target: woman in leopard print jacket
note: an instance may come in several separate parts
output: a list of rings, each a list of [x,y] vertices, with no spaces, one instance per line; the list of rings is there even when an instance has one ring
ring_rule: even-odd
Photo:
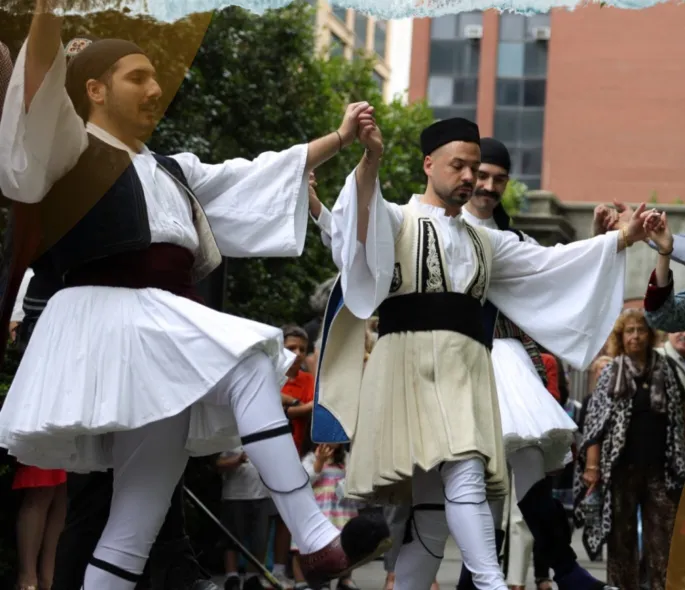
[[[642,506],[643,535],[652,590],[664,590],[671,540],[681,488],[685,480],[685,426],[683,416],[683,394],[675,371],[670,362],[653,349],[657,334],[647,323],[642,310],[631,309],[624,312],[617,322],[609,340],[609,354],[615,359],[603,369],[588,405],[574,483],[576,526],[584,525],[583,541],[591,559],[600,555],[605,542],[608,550],[608,583],[625,590],[640,590],[640,577],[637,540],[637,509]],[[602,499],[602,512],[600,521],[585,521],[583,498],[595,488]]]

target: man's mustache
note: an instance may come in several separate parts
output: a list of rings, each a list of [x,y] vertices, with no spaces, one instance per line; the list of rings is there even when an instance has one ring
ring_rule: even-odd
[[[495,191],[490,191],[486,189],[477,189],[475,192],[475,196],[485,196],[490,197],[498,201],[501,199],[501,194]]]

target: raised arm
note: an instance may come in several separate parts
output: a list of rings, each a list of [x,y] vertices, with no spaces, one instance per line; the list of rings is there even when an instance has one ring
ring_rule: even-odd
[[[625,276],[625,255],[617,252],[623,249],[618,231],[574,243],[547,248],[520,241],[512,233],[487,230],[493,249],[493,262],[488,299],[518,326],[549,351],[578,368],[585,368],[604,344],[622,308]]]
[[[61,19],[51,12],[50,5],[56,5],[56,0],[37,0],[35,13],[28,37],[19,54],[8,87],[0,127],[0,190],[7,198],[24,203],[35,203],[41,201],[53,184],[74,166],[87,146],[87,136],[84,123],[76,113],[65,89],[66,63],[60,39]]]
[[[349,175],[332,211],[332,243],[333,259],[341,273],[341,281],[345,305],[354,315],[362,319],[370,317],[389,293],[395,262],[395,241],[403,222],[403,213],[400,207],[383,199],[378,178],[378,172],[382,150],[382,137],[373,120],[372,113],[367,111],[360,119],[360,141],[365,145],[366,151],[355,171]]]
[[[647,321],[653,328],[669,332],[677,332],[685,330],[685,293],[674,294],[673,274],[670,269],[670,258],[674,251],[674,239],[668,225],[666,213],[659,215],[653,215],[645,223],[650,241],[655,244],[658,255],[656,267],[650,278],[644,300],[645,313]]]

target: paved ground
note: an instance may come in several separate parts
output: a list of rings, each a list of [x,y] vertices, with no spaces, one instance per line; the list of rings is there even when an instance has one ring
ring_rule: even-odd
[[[450,539],[442,565],[438,575],[438,581],[441,586],[441,590],[454,590],[461,568],[461,558],[459,552],[454,543]],[[354,579],[361,590],[383,590],[385,575],[382,562],[378,561],[367,565],[355,572]],[[588,560],[580,539],[580,534],[576,533],[574,537],[574,548],[579,557],[580,564],[587,569],[596,577],[601,580],[605,581],[605,563],[593,563]],[[532,568],[530,569],[527,590],[535,590]]]

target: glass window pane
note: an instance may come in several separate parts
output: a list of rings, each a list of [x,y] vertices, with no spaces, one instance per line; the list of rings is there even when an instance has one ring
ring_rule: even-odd
[[[514,79],[498,79],[496,83],[496,106],[520,106],[522,103],[522,81]]]
[[[525,175],[540,175],[542,166],[542,148],[521,149],[521,173]]]
[[[509,145],[508,145],[511,161],[511,167],[510,176],[517,178],[521,177],[521,155],[519,149],[513,148]]]
[[[454,104],[476,104],[477,100],[478,80],[475,78],[462,78],[464,79],[459,79],[454,82],[454,87],[453,100]]]
[[[333,6],[333,7],[332,11],[334,15],[344,23],[346,22],[347,9],[336,6]]]
[[[520,14],[508,13],[502,13],[499,20],[499,39],[502,41],[522,41],[525,37],[525,31],[526,17]]]
[[[544,109],[524,109],[521,114],[521,119],[520,138],[522,144],[533,145],[542,145],[544,129]]]
[[[329,49],[329,55],[333,57],[340,56],[344,56],[344,44],[342,40],[338,36],[331,32],[330,44]]]
[[[511,149],[511,144],[517,144],[519,125],[519,110],[496,110],[495,114],[494,129],[494,137],[506,144],[510,144],[507,146]]]
[[[453,79],[446,77],[431,76],[429,80],[428,89],[428,101],[431,106],[448,106],[453,104]]]
[[[435,39],[454,40],[457,36],[457,15],[446,15],[431,20],[431,38]]]
[[[508,43],[500,42],[498,49],[498,60],[497,73],[498,77],[510,77],[519,78],[523,76],[524,68],[524,43]]]
[[[463,60],[462,64],[463,68],[457,71],[463,75],[478,75],[480,63],[480,44],[476,42],[467,41],[462,43]]]
[[[527,186],[528,190],[532,191],[533,190],[540,190],[541,186],[541,180],[540,176],[518,176],[517,179]]]
[[[372,74],[374,80],[378,86],[382,94],[384,87],[384,79],[375,71],[373,71]]]
[[[472,25],[482,25],[483,21],[483,16],[482,12],[469,12],[467,13],[463,13],[459,15],[459,35],[463,37],[465,27]]]
[[[436,108],[432,110],[435,118],[440,120],[458,117],[464,118],[471,121],[476,121],[476,114],[477,116],[476,108],[458,108],[453,107],[449,108]]]
[[[524,106],[545,106],[546,84],[546,80],[524,80]]]
[[[366,48],[366,40],[368,25],[368,17],[364,14],[359,12],[355,12],[354,26],[355,40],[355,48]]]
[[[387,24],[387,22],[380,20],[375,21],[374,38],[374,50],[381,58],[385,59],[386,55]]]
[[[528,38],[532,38],[532,32],[534,28],[541,27],[549,27],[551,21],[549,13],[542,15],[532,15],[526,19],[526,35]]]
[[[526,77],[546,76],[547,72],[547,51],[548,47],[546,43],[532,42],[528,42],[525,45],[524,73]]]
[[[429,69],[430,73],[441,74],[454,74],[457,63],[461,63],[463,56],[462,48],[459,43],[437,42],[432,42],[431,47]]]

